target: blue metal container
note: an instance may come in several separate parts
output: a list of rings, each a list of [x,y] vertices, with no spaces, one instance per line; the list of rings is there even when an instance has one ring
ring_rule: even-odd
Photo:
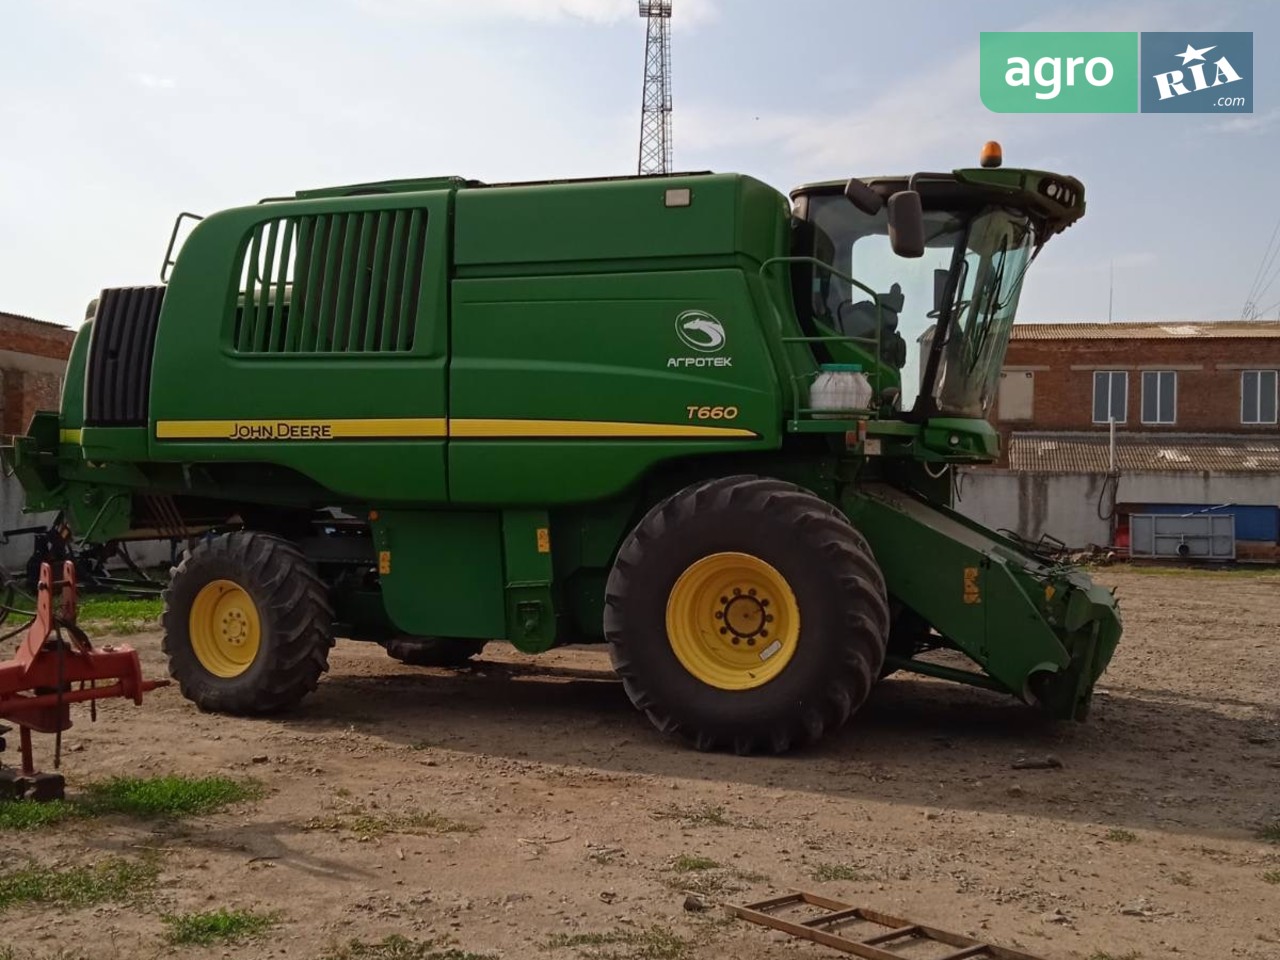
[[[1280,506],[1266,505],[1240,505],[1236,504],[1216,505],[1192,504],[1145,504],[1133,509],[1132,513],[1171,515],[1219,514],[1232,515],[1235,519],[1235,536],[1238,541],[1262,542],[1275,543],[1280,541]]]

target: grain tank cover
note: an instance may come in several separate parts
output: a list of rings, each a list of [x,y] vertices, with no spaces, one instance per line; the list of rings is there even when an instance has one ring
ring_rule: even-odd
[[[574,261],[635,260],[650,258],[727,257],[742,253],[760,262],[778,253],[790,209],[783,195],[753,178],[730,173],[498,186],[458,191],[456,202],[455,262],[459,267],[560,263],[571,273]]]

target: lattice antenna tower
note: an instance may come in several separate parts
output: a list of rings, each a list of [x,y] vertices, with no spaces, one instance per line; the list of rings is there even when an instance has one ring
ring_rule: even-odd
[[[639,0],[639,15],[647,20],[647,31],[638,169],[639,175],[666,174],[672,171],[672,113],[670,24],[672,12],[672,0]]]

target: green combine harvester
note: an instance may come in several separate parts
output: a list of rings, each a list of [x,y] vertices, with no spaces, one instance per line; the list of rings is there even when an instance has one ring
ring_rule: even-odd
[[[785,196],[749,176],[707,174],[492,185],[450,177],[313,189],[208,216],[166,260],[163,285],[103,290],[70,353],[61,412],[40,413],[4,453],[35,510],[58,510],[77,538],[92,543],[159,537],[193,541],[165,594],[165,652],[184,695],[203,709],[248,715],[290,708],[316,687],[336,636],[377,642],[406,664],[459,665],[496,637],[530,654],[566,644],[605,642],[631,701],[660,729],[702,748],[775,753],[815,741],[847,721],[882,675],[903,670],[1006,692],[1060,718],[1082,719],[1122,631],[1112,594],[1037,547],[984,528],[953,510],[953,469],[996,459],[999,439],[988,420],[1025,271],[1045,243],[1084,214],[1083,186],[1070,176],[999,167],[998,145],[988,144],[981,168],[813,184]]]

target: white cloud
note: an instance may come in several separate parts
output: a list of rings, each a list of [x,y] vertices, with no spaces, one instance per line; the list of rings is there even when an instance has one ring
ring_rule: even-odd
[[[176,81],[170,77],[163,77],[148,73],[139,73],[134,75],[133,80],[144,88],[158,90],[170,90],[176,87]]]
[[[1258,134],[1264,133],[1274,126],[1280,118],[1280,109],[1274,109],[1263,113],[1253,114],[1238,114],[1211,125],[1211,130],[1221,133]]]

